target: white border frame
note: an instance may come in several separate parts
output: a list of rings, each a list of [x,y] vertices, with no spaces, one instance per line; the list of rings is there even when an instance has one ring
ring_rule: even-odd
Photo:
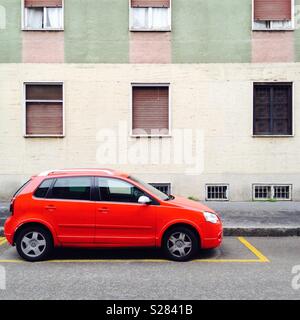
[[[254,0],[252,0],[252,22],[251,20],[252,27],[252,31],[263,31],[261,32],[269,31],[273,32],[280,31],[294,31],[295,29],[295,0],[291,0],[291,14],[292,18],[291,20],[292,24],[291,28],[279,29],[271,29],[273,28],[267,29],[258,29],[254,27]],[[267,21],[269,21],[268,19]]]
[[[129,101],[130,127],[130,131],[129,133],[130,137],[135,138],[168,138],[172,137],[172,132],[171,128],[172,124],[171,117],[171,84],[169,83],[150,83],[136,82],[132,82],[130,86],[130,97]],[[139,134],[133,134],[133,127],[132,129],[133,123],[133,87],[168,87],[169,91],[168,105],[169,123],[168,121],[169,129],[169,133],[164,135]]]
[[[62,0],[62,11],[63,9],[62,18],[62,28],[26,28],[25,25],[25,0],[22,0],[21,3],[21,30],[24,31],[56,31],[56,32],[60,31],[64,31],[64,22],[65,11],[64,0]],[[44,15],[45,13],[45,8],[47,7],[43,7],[44,9]]]
[[[252,105],[251,103],[252,109],[251,107],[252,113],[251,111],[252,121],[252,126],[251,128],[252,132],[251,136],[254,138],[291,138],[295,137],[295,85],[294,81],[274,81],[276,80],[270,81],[271,80],[266,81],[262,80],[263,81],[252,81],[252,93],[251,97]],[[290,135],[258,135],[254,134],[254,98],[253,100],[254,92],[254,84],[256,83],[275,83],[273,84],[280,83],[285,83],[289,84],[290,82],[292,85],[292,134]]]
[[[293,197],[292,195],[293,189],[293,184],[289,183],[288,184],[284,184],[280,183],[281,184],[272,183],[274,184],[266,183],[268,184],[260,183],[254,183],[256,184],[252,184],[252,201],[292,201]],[[289,192],[290,190],[289,197],[290,195],[289,199],[282,199],[274,198],[274,186],[283,187],[289,187]],[[256,198],[255,195],[255,187],[258,187],[256,186],[271,187],[271,198]]]
[[[172,0],[170,0],[170,6],[168,9],[168,20],[169,28],[161,29],[147,29],[140,28],[142,29],[136,29],[132,27],[132,15],[131,4],[131,0],[128,1],[129,7],[129,31],[132,32],[171,32],[172,30]]]
[[[27,82],[23,82],[23,94],[22,98],[23,104],[22,102],[23,116],[23,137],[26,138],[64,138],[66,134],[65,121],[66,116],[65,115],[65,86],[63,81],[25,81]],[[63,129],[63,133],[61,134],[27,134],[26,129],[26,101],[27,103],[26,96],[26,85],[62,85],[63,100],[62,103]]]
[[[222,183],[209,183],[205,184],[205,201],[214,201],[223,202],[230,201],[230,184]],[[210,187],[211,186],[218,186],[222,187],[223,186],[227,187],[226,198],[227,199],[208,199],[208,187]]]

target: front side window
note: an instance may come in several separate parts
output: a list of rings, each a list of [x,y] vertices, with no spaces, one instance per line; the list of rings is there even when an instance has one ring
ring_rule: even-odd
[[[276,4],[273,0],[253,0],[254,8],[253,13],[253,29],[256,30],[289,30],[293,29],[292,7],[294,4],[293,0],[276,0]]]
[[[63,29],[63,5],[62,0],[24,0],[24,28],[30,30],[49,30],[53,29],[54,30],[58,30]]]
[[[145,193],[133,185],[125,181],[119,179],[107,178],[96,178],[96,187],[99,188],[99,192],[101,201],[114,202],[137,203],[140,196],[144,196]]]
[[[52,187],[52,191],[49,198],[58,199],[81,200],[90,200],[91,188],[91,177],[72,177],[70,178],[58,178]]]
[[[171,28],[170,2],[169,0],[156,0],[152,1],[138,0],[132,0],[131,3],[130,13],[131,15],[131,22],[130,29],[133,31],[169,31]]]
[[[254,114],[253,133],[255,135],[293,135],[292,124],[292,83],[254,83],[254,109],[253,116]]]
[[[25,112],[26,116],[25,123],[26,121],[25,136],[63,136],[63,88],[62,84],[33,84],[27,83],[25,86]]]

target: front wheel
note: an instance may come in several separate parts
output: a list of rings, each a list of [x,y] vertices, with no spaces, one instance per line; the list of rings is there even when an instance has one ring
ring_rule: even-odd
[[[16,242],[16,248],[20,256],[24,259],[31,262],[44,260],[48,258],[53,249],[53,243],[52,238],[49,231],[45,230],[44,228],[38,227],[29,227],[22,230],[17,237]]]
[[[176,261],[187,261],[191,259],[196,253],[199,248],[199,242],[196,233],[188,228],[184,227],[176,227],[166,232],[163,241],[163,249],[167,258]]]

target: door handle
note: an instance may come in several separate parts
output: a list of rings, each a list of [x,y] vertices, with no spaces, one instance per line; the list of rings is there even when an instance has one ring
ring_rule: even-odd
[[[56,208],[56,207],[52,205],[49,205],[45,206],[45,209],[51,211],[55,210]]]
[[[103,208],[98,208],[98,211],[101,213],[108,213],[109,211],[110,210],[106,207],[101,207]]]

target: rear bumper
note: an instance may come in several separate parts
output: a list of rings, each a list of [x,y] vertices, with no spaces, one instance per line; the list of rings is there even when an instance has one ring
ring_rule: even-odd
[[[9,243],[12,245],[13,245],[14,231],[14,224],[12,220],[12,217],[9,217],[6,221],[4,227],[4,235]]]

